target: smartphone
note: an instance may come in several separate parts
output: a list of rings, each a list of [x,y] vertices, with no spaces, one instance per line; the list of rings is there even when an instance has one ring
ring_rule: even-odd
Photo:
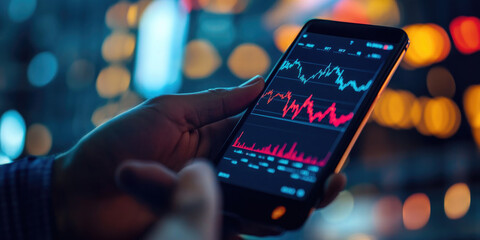
[[[322,199],[323,187],[328,176],[341,170],[350,151],[373,109],[374,104],[394,73],[409,46],[408,36],[403,30],[396,28],[320,20],[310,20],[304,26],[296,38],[274,67],[266,80],[265,89],[247,110],[229,137],[216,160],[217,175],[223,191],[225,213],[251,221],[288,230],[296,229],[303,225],[317,202]]]

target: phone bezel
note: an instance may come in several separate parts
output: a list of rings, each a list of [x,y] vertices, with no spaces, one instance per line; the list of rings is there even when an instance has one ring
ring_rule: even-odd
[[[297,200],[286,197],[266,193],[230,184],[220,181],[224,197],[224,211],[249,220],[267,225],[273,225],[288,229],[297,229],[304,223],[316,201],[322,198],[323,185],[329,175],[333,173],[351,142],[355,140],[354,136],[366,116],[374,101],[380,92],[401,55],[408,46],[408,36],[402,29],[387,27],[340,22],[325,20],[314,19],[307,22],[296,37],[293,43],[297,43],[298,37],[307,32],[358,39],[362,39],[385,43],[394,45],[393,53],[389,55],[372,85],[370,90],[365,97],[361,106],[360,106],[326,165],[323,169],[312,189],[312,193],[316,192],[319,194],[310,194],[305,200]],[[215,160],[215,164],[217,165],[235,137],[238,131],[250,114],[261,95],[251,104],[230,135]],[[292,49],[292,44],[277,62],[267,77],[265,88],[267,87],[283,61]],[[287,210],[284,216],[277,220],[271,219],[271,212],[278,206],[284,206]]]

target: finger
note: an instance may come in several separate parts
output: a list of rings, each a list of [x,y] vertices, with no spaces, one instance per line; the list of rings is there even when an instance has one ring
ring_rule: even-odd
[[[170,215],[156,225],[149,239],[170,239],[174,240],[187,239],[205,239],[217,239],[218,235],[219,214],[220,208],[219,191],[212,168],[208,164],[201,162],[196,162],[184,168],[179,173],[178,185],[174,194],[173,209]]]
[[[136,160],[129,160],[119,166],[116,172],[116,183],[119,188],[131,195],[139,201],[145,204],[157,214],[162,214],[169,209],[171,205],[172,193],[177,181],[176,175],[171,171],[159,163]]]
[[[199,128],[206,125],[226,118],[239,113],[245,109],[260,93],[263,89],[265,84],[263,78],[260,76],[256,76],[238,87],[232,88],[224,88],[212,89],[195,94],[179,95],[177,103],[177,107],[183,110],[184,118],[191,128]]]
[[[329,177],[326,182],[325,193],[323,199],[316,206],[316,208],[322,208],[326,206],[332,202],[345,187],[347,180],[346,176],[342,173],[338,173],[340,174],[334,174]]]

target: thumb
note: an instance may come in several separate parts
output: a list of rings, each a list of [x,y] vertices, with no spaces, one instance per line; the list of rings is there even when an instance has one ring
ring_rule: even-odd
[[[119,188],[131,195],[139,201],[145,204],[152,210],[159,214],[164,213],[170,209],[173,190],[176,184],[177,177],[173,172],[157,162],[150,161],[130,160],[121,164],[116,171],[116,183]]]
[[[179,95],[176,104],[179,109],[183,109],[183,115],[192,128],[199,128],[203,126],[226,118],[237,114],[241,112],[260,94],[264,87],[265,83],[261,76],[256,76],[238,87],[228,88],[218,88],[192,94]]]
[[[179,171],[179,177],[176,190],[173,197],[173,208],[171,214],[167,216],[158,223],[150,234],[148,239],[195,240],[205,240],[218,239],[220,220],[220,207],[219,188],[212,168],[206,162],[196,162]]]

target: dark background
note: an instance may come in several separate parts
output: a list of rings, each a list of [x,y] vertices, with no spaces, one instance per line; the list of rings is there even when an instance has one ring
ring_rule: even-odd
[[[480,19],[470,18],[462,25],[458,16],[480,16],[480,2],[473,0],[442,1],[430,0],[293,0],[273,1],[209,0],[185,1],[165,0],[151,1],[33,0],[7,0],[0,3],[0,161],[7,162],[22,156],[53,154],[65,151],[96,126],[144,100],[146,96],[178,92],[190,92],[216,87],[237,85],[255,74],[267,74],[302,24],[310,18],[323,18],[395,26],[405,28],[413,43],[404,62],[395,75],[351,154],[349,165],[345,170],[349,179],[347,188],[329,208],[315,212],[302,230],[286,234],[282,239],[471,239],[480,237],[479,179],[476,173],[479,169],[480,123],[480,81],[478,74],[480,63]],[[136,74],[142,71],[136,64],[142,56],[136,55],[142,47],[151,53],[153,70],[169,69],[167,75],[148,77],[148,73]],[[146,86],[142,79],[154,79],[157,88]],[[155,39],[155,35],[165,40],[149,44],[142,40]]]

